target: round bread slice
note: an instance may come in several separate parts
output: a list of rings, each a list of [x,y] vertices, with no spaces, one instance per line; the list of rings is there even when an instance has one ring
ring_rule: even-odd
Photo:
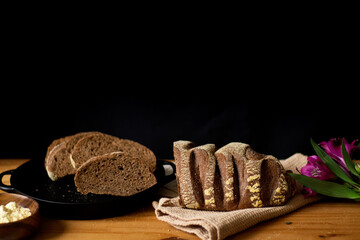
[[[82,138],[89,135],[96,134],[101,134],[98,132],[83,132],[68,136],[63,138],[57,139],[52,142],[48,148],[47,153],[45,159],[45,168],[51,180],[55,181],[59,179],[69,175],[73,175],[76,173],[76,169],[72,165],[70,159],[70,154],[77,141]]]
[[[47,153],[45,159],[45,168],[49,177],[52,181],[55,181],[59,179],[68,175],[75,174],[75,172],[73,168],[70,163],[71,162],[66,161],[68,154],[68,152],[66,148],[66,144],[69,138],[70,137],[67,137],[63,138],[57,139],[52,142],[48,148]]]
[[[122,152],[127,154],[140,159],[147,165],[151,172],[154,172],[156,168],[156,158],[154,154],[151,150],[137,142],[126,139],[120,139],[114,136],[106,134],[93,134],[82,138],[76,143],[71,153],[70,158],[72,164],[75,169],[77,169],[83,164],[91,158],[94,157],[113,152]]]
[[[93,131],[89,132],[82,132],[72,135],[69,139],[66,144],[67,152],[68,152],[66,158],[67,158],[66,160],[72,167],[72,171],[74,175],[75,173],[77,168],[75,168],[73,163],[72,162],[71,158],[71,154],[77,142],[81,139],[87,136],[95,135],[98,134],[102,134],[101,132]]]
[[[144,162],[137,157],[119,152],[114,152],[91,158],[77,170],[74,180],[78,191],[82,194],[94,193],[95,194],[105,194],[119,196],[130,196],[143,191],[151,187],[157,183],[155,176]]]

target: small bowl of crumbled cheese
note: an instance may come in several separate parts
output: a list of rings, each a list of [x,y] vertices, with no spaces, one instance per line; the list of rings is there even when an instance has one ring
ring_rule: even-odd
[[[0,239],[23,239],[30,236],[38,229],[40,221],[39,205],[36,201],[23,195],[6,193],[0,193]]]

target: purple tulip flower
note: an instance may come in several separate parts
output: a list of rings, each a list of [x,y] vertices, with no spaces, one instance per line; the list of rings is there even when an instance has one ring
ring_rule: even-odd
[[[303,167],[301,169],[301,174],[310,177],[315,178],[321,180],[326,180],[335,178],[335,176],[332,172],[317,155],[312,155],[314,156],[310,156],[306,159],[308,160],[307,164]]]
[[[301,174],[309,177],[317,179],[322,180],[334,179],[336,177],[332,172],[317,155],[312,155],[314,156],[310,156],[306,159],[308,160],[307,164],[303,167],[301,169]],[[305,187],[304,186],[303,191],[304,197],[307,198],[313,196],[315,196],[317,193],[309,188]]]
[[[319,143],[319,144],[330,157],[335,160],[344,171],[345,172],[350,176],[350,174],[345,162],[342,152],[342,141],[344,140],[345,147],[350,157],[352,157],[352,155],[355,150],[360,148],[360,147],[355,145],[356,141],[355,139],[350,145],[345,138],[333,138],[328,142],[324,142],[326,141]]]

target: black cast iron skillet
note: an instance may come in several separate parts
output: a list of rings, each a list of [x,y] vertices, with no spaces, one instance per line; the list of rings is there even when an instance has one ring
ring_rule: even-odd
[[[37,200],[40,205],[40,210],[42,214],[52,217],[64,219],[91,219],[108,217],[121,215],[145,205],[154,199],[156,191],[159,187],[175,179],[175,164],[164,161],[158,161],[155,173],[157,181],[156,185],[144,191],[132,196],[126,197],[107,195],[90,194],[84,195],[80,194],[76,189],[73,176],[69,176],[55,182],[50,179],[47,174],[42,161],[37,161],[31,160],[13,170],[6,171],[0,174],[0,189],[7,192],[19,193]],[[10,186],[4,184],[2,181],[4,175],[10,175]],[[165,173],[165,168],[170,169],[170,173]]]

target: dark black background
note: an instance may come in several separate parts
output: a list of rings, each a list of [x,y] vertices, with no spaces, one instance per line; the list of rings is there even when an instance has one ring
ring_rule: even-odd
[[[238,81],[231,81],[221,88],[224,82],[214,81],[203,84],[178,87],[174,81],[172,87],[167,86],[153,91],[150,84],[138,89],[138,83],[127,85],[113,86],[115,90],[99,88],[98,91],[87,91],[83,88],[83,92],[67,90],[56,92],[25,92],[3,95],[1,99],[1,117],[0,158],[35,158],[42,161],[46,153],[47,146],[55,139],[83,131],[99,131],[119,137],[135,140],[152,149],[158,158],[172,159],[172,143],[177,140],[190,140],[198,144],[214,143],[219,147],[234,141],[249,143],[256,151],[273,155],[281,159],[287,158],[298,151],[309,155],[314,153],[310,144],[311,137],[317,142],[326,141],[334,137],[345,137],[350,141],[359,138],[358,104],[354,95],[337,95],[333,92],[322,93],[315,91],[301,89],[289,86],[278,89],[281,83],[271,90],[271,83],[266,88],[261,81],[246,85]]]
[[[113,27],[107,24],[89,24],[69,29],[60,23],[45,27],[43,18],[38,28],[26,21],[11,29],[12,34],[6,34],[2,55],[0,101],[0,158],[36,158],[42,161],[46,153],[47,146],[55,139],[83,131],[98,131],[137,141],[152,149],[158,158],[173,158],[172,145],[175,140],[190,140],[198,144],[214,143],[219,147],[233,141],[249,143],[256,151],[273,155],[279,158],[286,158],[297,152],[314,154],[309,141],[311,137],[317,142],[326,141],[334,137],[346,137],[349,141],[360,138],[359,115],[359,83],[358,45],[355,33],[348,25],[339,23],[338,18],[332,23],[305,23],[303,16],[292,23],[280,18],[276,23],[262,19],[256,26],[250,26],[250,20],[240,26],[230,27],[229,23],[197,26],[178,24],[165,26],[166,19],[154,24],[150,21],[140,21],[134,27],[127,22]]]

